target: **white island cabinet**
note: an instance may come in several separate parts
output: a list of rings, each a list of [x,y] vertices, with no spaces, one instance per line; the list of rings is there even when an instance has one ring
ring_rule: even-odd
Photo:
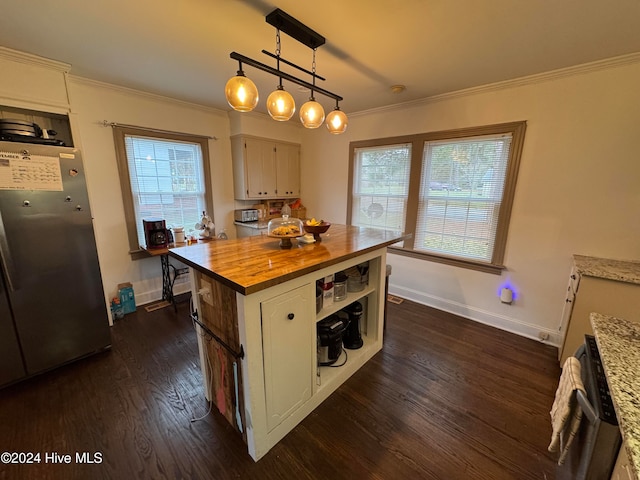
[[[220,412],[241,433],[254,460],[258,460],[354,373],[382,348],[386,259],[386,247],[404,238],[402,234],[333,224],[320,243],[303,245],[294,240],[292,249],[280,249],[278,239],[266,237],[251,237],[172,249],[170,254],[192,267],[192,291],[199,322],[198,335],[207,398],[213,400]],[[364,344],[359,350],[349,350],[346,362],[340,367],[319,366],[317,362],[317,322],[356,301],[362,303],[364,312],[360,325]],[[368,286],[357,292],[349,292],[346,299],[316,311],[316,280],[364,263],[369,267]]]

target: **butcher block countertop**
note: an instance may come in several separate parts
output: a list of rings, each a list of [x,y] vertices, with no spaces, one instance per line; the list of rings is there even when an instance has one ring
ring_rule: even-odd
[[[590,318],[594,331],[604,369],[623,439],[623,447],[626,451],[636,479],[640,479],[640,403],[637,398],[640,391],[640,324],[635,322],[596,313],[591,313]]]
[[[332,224],[329,230],[321,236],[321,241],[309,244],[304,244],[293,238],[293,247],[285,250],[279,246],[279,239],[265,236],[254,236],[232,240],[220,240],[169,249],[169,255],[190,266],[212,277],[243,295],[248,295],[317,270],[396,243],[409,237],[403,233],[351,226]]]

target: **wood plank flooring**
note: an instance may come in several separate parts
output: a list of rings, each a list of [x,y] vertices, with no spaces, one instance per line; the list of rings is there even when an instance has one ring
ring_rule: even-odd
[[[208,409],[202,391],[195,334],[188,319],[188,303],[179,303],[177,315],[171,307],[148,313],[141,308],[116,323],[112,330],[113,350],[0,390],[0,451],[41,453],[41,464],[0,465],[0,479],[480,479],[555,479],[554,456],[546,451],[550,438],[549,412],[560,373],[555,348],[407,301],[399,305],[389,304],[384,349],[257,463],[252,462],[240,437],[216,411],[197,421]],[[71,454],[71,464],[45,463],[45,453]],[[77,464],[76,453],[86,452],[101,463]]]

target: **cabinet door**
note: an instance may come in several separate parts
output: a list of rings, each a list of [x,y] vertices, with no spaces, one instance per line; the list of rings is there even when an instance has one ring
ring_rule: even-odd
[[[300,196],[300,169],[299,146],[286,144],[277,144],[276,149],[277,195],[283,198]]]
[[[270,431],[277,426],[310,398],[312,393],[313,357],[315,353],[313,343],[313,330],[315,326],[315,304],[311,304],[309,294],[312,290],[308,284],[261,303],[266,405],[267,417],[267,430]]]
[[[573,271],[572,272],[567,288],[567,293],[563,309],[561,323],[561,329],[566,330],[570,322],[571,316],[573,309],[579,279],[579,275]],[[564,345],[563,348],[558,350],[558,357],[560,361],[563,357]],[[573,353],[568,353],[569,355],[573,355]],[[566,354],[564,358],[566,359]]]
[[[275,148],[274,143],[260,140],[247,138],[245,141],[245,170],[247,182],[247,197],[259,199],[262,198],[273,198],[276,194],[276,169]]]
[[[574,354],[577,349],[584,341],[584,334],[593,334],[590,319],[591,312],[595,312],[625,319],[631,321],[640,322],[640,285],[601,278],[582,275],[579,279],[575,295],[573,308],[566,329],[560,361],[561,366],[568,356]]]

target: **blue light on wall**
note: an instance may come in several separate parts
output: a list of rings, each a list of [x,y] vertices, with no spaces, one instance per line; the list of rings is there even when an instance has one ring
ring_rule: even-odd
[[[502,301],[500,302],[509,304],[513,303],[517,299],[518,295],[517,290],[511,282],[512,281],[508,280],[498,286],[497,296]]]

